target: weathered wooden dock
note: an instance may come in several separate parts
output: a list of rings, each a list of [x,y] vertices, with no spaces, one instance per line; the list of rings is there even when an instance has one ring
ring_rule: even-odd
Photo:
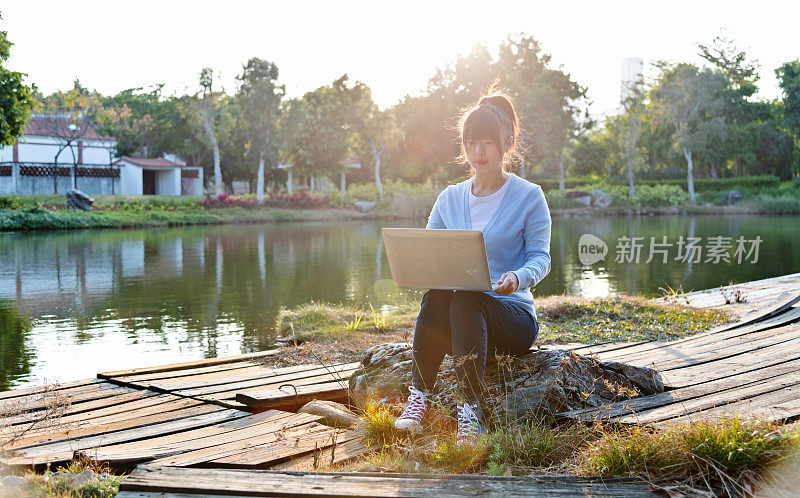
[[[192,494],[243,496],[400,496],[485,494],[501,496],[528,495],[642,496],[650,493],[646,485],[634,481],[552,477],[494,478],[483,476],[447,476],[344,474],[311,472],[319,467],[352,459],[370,450],[357,430],[327,427],[318,416],[294,413],[311,398],[347,401],[347,379],[359,364],[301,365],[283,368],[266,368],[262,360],[276,351],[98,374],[97,378],[51,386],[35,387],[0,393],[0,421],[1,465],[38,466],[67,462],[78,455],[119,468],[135,469],[122,485],[121,497]],[[732,309],[740,320],[681,340],[665,343],[647,341],[631,344],[604,344],[575,347],[576,352],[658,369],[670,390],[594,409],[570,411],[561,416],[584,421],[603,420],[624,424],[673,424],[719,415],[757,416],[772,420],[793,421],[800,418],[800,273],[684,295],[691,306]],[[738,291],[740,302],[725,303]]]

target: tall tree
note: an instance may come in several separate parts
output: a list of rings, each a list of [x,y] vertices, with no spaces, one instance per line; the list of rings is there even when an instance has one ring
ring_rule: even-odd
[[[339,90],[348,121],[356,130],[361,141],[368,149],[373,161],[374,176],[379,198],[382,198],[383,191],[381,179],[381,169],[382,159],[388,143],[397,140],[399,132],[390,113],[380,111],[372,99],[369,87],[359,81],[355,82],[353,87],[347,88],[348,76],[345,74],[334,82],[334,87]]]
[[[73,88],[66,92],[58,91],[46,97],[42,97],[36,106],[43,112],[34,116],[38,125],[52,138],[57,142],[58,148],[54,157],[53,174],[54,193],[57,193],[58,163],[60,155],[66,150],[70,151],[72,159],[72,165],[70,177],[71,188],[76,188],[77,169],[79,162],[79,154],[77,150],[80,141],[96,128],[94,119],[100,106],[100,95],[95,91],[90,91],[82,85],[77,78],[73,83]]]
[[[661,62],[659,78],[651,92],[651,97],[660,115],[673,125],[677,147],[682,151],[687,164],[687,184],[691,202],[695,202],[693,151],[702,146],[703,142],[697,131],[707,113],[714,113],[713,109],[720,101],[719,96],[725,85],[724,77],[711,70],[700,70],[694,65],[682,63],[673,66]]]
[[[265,170],[265,162],[269,161],[272,168],[277,167],[277,142],[274,138],[278,116],[282,99],[285,94],[285,86],[277,84],[279,71],[275,64],[258,58],[251,58],[244,67],[243,72],[238,78],[240,82],[238,98],[247,127],[249,138],[249,151],[258,157],[256,192],[258,202],[263,203]]]
[[[351,148],[352,133],[345,119],[345,112],[338,90],[329,85],[326,85],[288,102],[281,118],[280,128],[284,136],[285,154],[294,172],[312,177],[320,175],[328,176],[341,166]]]
[[[203,120],[204,129],[213,151],[214,168],[213,172],[214,176],[215,193],[218,195],[222,193],[222,177],[220,159],[220,152],[215,130],[215,98],[213,90],[213,70],[207,66],[200,72],[200,83],[202,95],[201,109]]]
[[[23,79],[27,74],[10,70],[4,67],[10,53],[10,48],[13,44],[8,40],[6,31],[0,31],[0,146],[10,145],[24,133],[25,126],[30,114],[33,103],[32,88],[24,84]]]
[[[639,78],[629,84],[624,98],[621,103],[623,114],[617,122],[623,142],[627,166],[627,176],[629,187],[629,197],[632,201],[635,197],[634,176],[634,170],[637,159],[637,143],[640,133],[640,126],[645,109],[645,91],[643,79]]]
[[[795,156],[797,156],[798,145],[800,145],[800,59],[783,64],[776,72],[783,95],[782,111],[783,123],[786,128],[793,134],[795,142]],[[800,175],[800,161],[795,157],[795,164],[797,168],[794,175]]]
[[[523,151],[523,158],[526,162],[535,160],[546,165],[557,165],[560,189],[564,189],[565,172],[564,153],[566,147],[588,123],[588,113],[582,111],[582,101],[586,96],[586,90],[560,69],[550,68],[551,56],[542,52],[541,45],[532,37],[521,34],[516,37],[510,37],[500,46],[499,68],[516,103],[524,134],[519,138]],[[532,151],[524,146],[529,142],[533,147]]]

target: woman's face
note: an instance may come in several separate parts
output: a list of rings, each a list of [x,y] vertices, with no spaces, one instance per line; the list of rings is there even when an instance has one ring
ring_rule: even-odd
[[[467,160],[474,170],[482,173],[499,171],[502,167],[503,154],[496,140],[488,138],[480,139],[470,138],[465,141],[464,146],[466,152]]]

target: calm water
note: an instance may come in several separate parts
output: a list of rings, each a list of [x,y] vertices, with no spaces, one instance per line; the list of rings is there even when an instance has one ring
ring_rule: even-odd
[[[42,382],[93,377],[98,372],[249,352],[268,347],[275,338],[273,327],[278,311],[311,300],[382,304],[393,302],[402,293],[393,285],[378,230],[383,226],[410,226],[397,223],[346,222],[338,223],[298,223],[135,230],[0,234],[0,390]],[[617,293],[660,296],[659,287],[682,285],[685,290],[709,288],[733,281],[747,281],[800,271],[800,217],[745,216],[732,217],[554,218],[551,274],[537,287],[535,296],[564,293],[595,297]],[[582,265],[579,259],[578,242],[582,234],[593,234],[608,245],[608,255],[593,265]],[[731,261],[707,261],[709,237],[733,237],[733,247],[727,253]],[[679,237],[698,237],[702,252],[699,261],[677,259]],[[639,262],[629,251],[626,258],[616,257],[622,237],[644,237]],[[736,262],[735,241],[741,235],[747,241],[761,237],[756,264],[754,251]],[[668,263],[659,255],[646,265],[652,235],[660,244],[666,235]]]

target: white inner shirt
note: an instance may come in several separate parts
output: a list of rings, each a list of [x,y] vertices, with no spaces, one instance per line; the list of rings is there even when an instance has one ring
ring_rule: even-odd
[[[472,182],[469,188],[469,203],[471,223],[472,230],[483,230],[487,223],[489,222],[496,211],[510,182],[508,177],[502,187],[495,192],[487,196],[475,196],[472,191]]]

